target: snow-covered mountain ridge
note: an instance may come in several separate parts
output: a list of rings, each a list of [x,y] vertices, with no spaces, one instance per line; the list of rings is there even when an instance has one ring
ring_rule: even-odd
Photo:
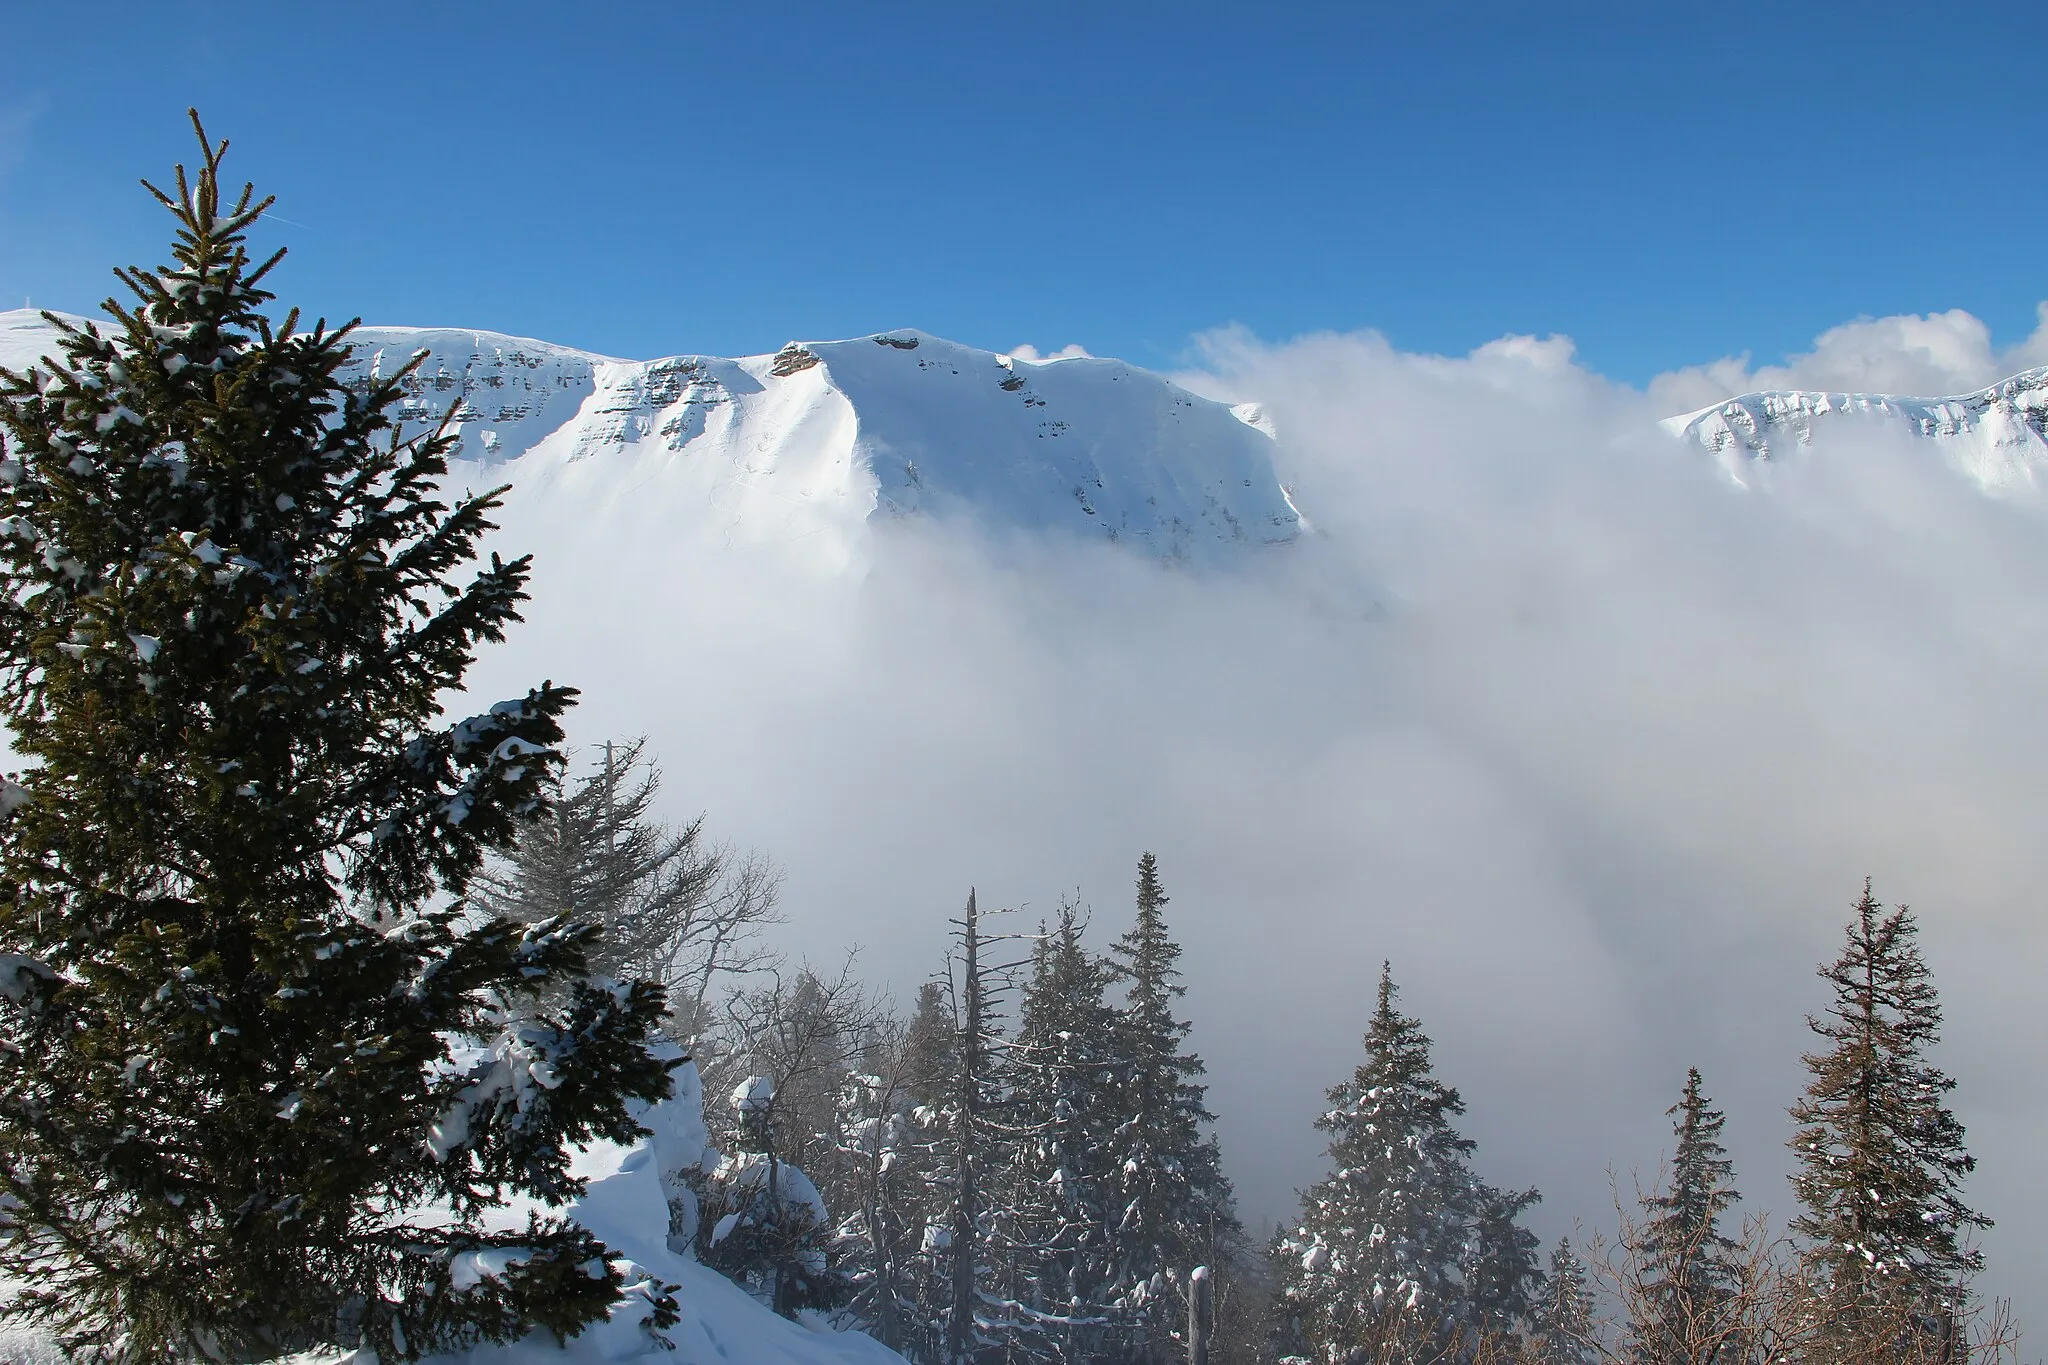
[[[408,383],[407,418],[429,424],[452,407],[472,476],[506,479],[525,496],[628,497],[661,505],[672,528],[757,541],[831,541],[838,559],[871,517],[962,517],[1004,530],[1059,531],[1126,544],[1163,560],[1207,562],[1295,539],[1302,521],[1275,473],[1276,444],[1256,412],[1216,403],[1124,362],[1083,357],[1037,361],[977,350],[911,330],[823,343],[793,343],[774,355],[730,359],[689,355],[633,362],[490,332],[363,327],[352,379],[359,384],[428,353]],[[36,313],[0,313],[0,363],[19,369],[51,346],[50,328]]]
[[[1663,422],[1664,428],[1714,453],[1734,479],[1745,482],[1744,467],[1752,460],[1782,460],[1813,440],[1816,430],[1851,422],[1865,423],[1929,442],[1956,468],[1988,491],[2030,484],[2041,467],[2048,464],[2048,367],[2028,370],[1972,393],[1942,397],[1911,397],[1863,393],[1774,391],[1746,394]]]

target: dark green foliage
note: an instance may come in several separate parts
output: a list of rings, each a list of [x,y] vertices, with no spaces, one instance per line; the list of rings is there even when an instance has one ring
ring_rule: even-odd
[[[1719,1140],[1726,1120],[1703,1094],[1700,1072],[1691,1068],[1681,1099],[1671,1110],[1677,1143],[1668,1188],[1642,1200],[1647,1218],[1637,1235],[1635,1274],[1640,1286],[1630,1326],[1632,1352],[1640,1361],[1700,1365],[1733,1354],[1731,1313],[1743,1282],[1737,1244],[1721,1231],[1720,1219],[1741,1197],[1732,1187],[1733,1166]]]
[[[1542,1279],[1539,1258],[1540,1240],[1520,1223],[1521,1217],[1542,1198],[1538,1190],[1502,1191],[1480,1182],[1475,1184],[1465,1253],[1461,1265],[1465,1325],[1481,1334],[1500,1338],[1519,1329],[1532,1315],[1536,1304],[1532,1294]]]
[[[889,1296],[872,1321],[891,1314],[894,1330],[887,1342],[915,1362],[944,1360],[946,1316],[952,1292],[950,1245],[953,1223],[953,1178],[956,1171],[959,1128],[954,1100],[964,1057],[960,1027],[949,985],[932,980],[922,985],[902,1043],[895,1074],[905,1100],[901,1126],[893,1141],[904,1180],[894,1185],[895,1213],[876,1252],[885,1269],[878,1274],[878,1290]]]
[[[1110,1152],[1110,1168],[1117,1173],[1113,1207],[1120,1209],[1115,1226],[1116,1283],[1125,1311],[1142,1325],[1141,1357],[1163,1360],[1173,1349],[1173,1336],[1186,1314],[1178,1284],[1194,1266],[1220,1262],[1219,1248],[1238,1236],[1230,1183],[1222,1173],[1219,1148],[1206,1128],[1214,1119],[1204,1105],[1203,1061],[1185,1047],[1191,1024],[1176,1017],[1176,1003],[1185,994],[1177,964],[1183,950],[1168,933],[1163,910],[1169,900],[1160,884],[1155,857],[1147,851],[1139,859],[1135,924],[1110,948],[1112,979],[1125,987],[1125,1000],[1117,1015],[1114,1041],[1122,1102]]]
[[[1111,1164],[1121,1099],[1117,1084],[1115,1014],[1106,1000],[1109,967],[1085,948],[1077,908],[1063,904],[1056,925],[1040,931],[1009,1057],[1013,1093],[1006,1117],[1013,1139],[1007,1182],[1012,1190],[1005,1227],[1013,1246],[1007,1289],[1041,1358],[1063,1360],[1112,1358],[1121,1351],[1116,1290],[1119,1173]]]
[[[1835,995],[1824,1016],[1808,1023],[1825,1047],[1804,1058],[1812,1079],[1791,1115],[1799,1128],[1793,1143],[1798,1165],[1793,1184],[1804,1211],[1791,1227],[1808,1242],[1829,1314],[1847,1324],[1860,1312],[1883,1316],[1906,1304],[1933,1309],[1958,1299],[1960,1283],[1981,1267],[1981,1255],[1964,1241],[1968,1232],[1991,1224],[1964,1204],[1958,1191],[1975,1162],[1964,1147],[1964,1130],[1944,1102],[1954,1082],[1925,1058],[1940,1036],[1941,1011],[1932,979],[1916,945],[1917,925],[1905,905],[1888,911],[1874,900],[1867,881],[1840,957],[1820,971]]]
[[[528,563],[495,559],[458,587],[495,499],[437,500],[450,436],[400,439],[392,424],[404,374],[344,390],[349,330],[273,323],[243,236],[269,202],[219,195],[221,145],[163,201],[179,222],[174,265],[118,272],[139,302],[107,305],[114,331],[62,325],[64,357],[0,383],[0,708],[26,766],[0,806],[0,1169],[10,1224],[0,1266],[29,1286],[12,1310],[56,1328],[74,1349],[139,1360],[195,1355],[246,1360],[335,1341],[399,1355],[541,1325],[566,1335],[605,1311],[620,1289],[597,1241],[557,1217],[489,1232],[484,1215],[514,1193],[556,1205],[579,1191],[564,1157],[570,1143],[636,1135],[626,1102],[666,1094],[666,1068],[641,1045],[663,1010],[659,988],[583,979],[592,931],[560,918],[528,926],[465,918],[458,897],[484,854],[540,808],[570,691],[548,685],[451,726],[436,720],[477,649],[516,620]],[[509,1272],[459,1291],[463,1252],[523,1248]]]
[[[1275,1248],[1281,1350],[1337,1362],[1397,1348],[1411,1354],[1426,1347],[1435,1359],[1457,1341],[1492,1340],[1528,1313],[1537,1276],[1534,1239],[1516,1221],[1537,1196],[1534,1191],[1506,1195],[1474,1180],[1467,1162],[1475,1144],[1459,1134],[1452,1121],[1465,1110],[1459,1095],[1433,1075],[1430,1042],[1416,1019],[1400,1014],[1389,967],[1383,965],[1377,1005],[1364,1039],[1366,1059],[1349,1081],[1328,1091],[1329,1108],[1316,1125],[1329,1134],[1330,1175],[1303,1194],[1301,1221]]]

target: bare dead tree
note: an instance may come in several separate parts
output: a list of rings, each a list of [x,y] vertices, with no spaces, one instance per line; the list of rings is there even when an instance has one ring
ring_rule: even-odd
[[[776,964],[756,967],[756,984],[733,990],[722,1003],[716,1029],[702,1037],[697,1052],[709,1088],[729,1086],[748,1074],[769,1077],[775,1088],[776,1150],[806,1170],[829,1162],[836,1104],[840,1093],[887,1014],[884,1004],[856,975],[857,951],[849,951],[837,968],[826,974],[804,964],[792,972]]]

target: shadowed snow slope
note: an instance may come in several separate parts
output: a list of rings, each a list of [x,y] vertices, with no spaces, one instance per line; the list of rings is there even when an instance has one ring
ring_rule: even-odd
[[[1127,544],[1160,559],[1204,563],[1295,538],[1301,522],[1274,472],[1274,441],[1251,410],[1240,413],[1122,362],[1083,357],[1038,361],[1000,356],[913,332],[790,346],[773,356],[620,361],[522,338],[442,329],[362,328],[353,380],[398,369],[418,350],[429,353],[409,384],[406,417],[430,423],[452,408],[462,441],[458,455],[478,478],[501,478],[557,507],[565,496],[586,512],[621,498],[657,504],[670,534],[804,545],[833,568],[859,558],[867,522],[876,514],[973,520],[1002,531],[1053,531]],[[50,329],[35,313],[0,313],[0,363],[19,368],[50,346]]]
[[[1810,444],[1817,428],[1824,424],[1859,423],[1928,440],[1952,465],[1988,491],[2030,486],[2048,457],[2048,368],[2031,369],[1976,392],[1951,397],[1921,398],[1860,393],[1780,391],[1751,393],[1664,422],[1665,428],[1713,452],[1736,481],[1747,483],[1746,470],[1752,460],[1784,460],[1799,446]]]

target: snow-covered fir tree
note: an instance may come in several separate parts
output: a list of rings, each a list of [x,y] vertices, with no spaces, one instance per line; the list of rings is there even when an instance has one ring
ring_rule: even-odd
[[[949,1069],[931,1082],[932,1101],[916,1111],[931,1180],[927,1226],[915,1292],[935,1330],[930,1355],[912,1355],[933,1365],[962,1365],[1007,1350],[1016,1343],[1016,1316],[1002,1292],[996,1259],[1008,1246],[1007,1172],[1011,1139],[1005,1108],[1008,1097],[1007,1044],[1001,1025],[1000,998],[1010,990],[1016,964],[1001,956],[1017,936],[990,934],[972,889],[963,915],[954,921],[954,944],[941,986],[944,1012],[916,1030],[932,1061]]]
[[[924,982],[905,1030],[899,1064],[903,1088],[911,1101],[906,1147],[900,1160],[908,1161],[917,1180],[916,1197],[905,1213],[902,1250],[892,1261],[897,1268],[896,1302],[902,1305],[900,1338],[889,1343],[919,1365],[933,1365],[946,1359],[947,1315],[953,1290],[951,1247],[955,1211],[953,1183],[958,1161],[956,1111],[964,1053],[954,987],[958,964],[949,959],[948,980]]]
[[[1722,1229],[1721,1219],[1741,1198],[1732,1185],[1733,1165],[1719,1139],[1726,1120],[1704,1094],[1701,1074],[1693,1067],[1678,1103],[1671,1108],[1676,1146],[1667,1187],[1643,1198],[1645,1220],[1635,1235],[1630,1345],[1632,1357],[1646,1365],[1705,1365],[1738,1358],[1736,1303],[1744,1279],[1737,1245]]]
[[[541,1325],[568,1334],[608,1311],[621,1278],[591,1234],[553,1215],[493,1232],[483,1214],[515,1194],[557,1206],[581,1189],[568,1164],[574,1143],[637,1135],[627,1102],[666,1096],[669,1066],[645,1046],[663,1011],[660,987],[586,978],[593,929],[559,916],[531,925],[467,918],[460,897],[484,856],[542,806],[571,692],[551,684],[450,725],[437,720],[476,652],[516,622],[528,561],[492,559],[461,584],[496,495],[439,500],[452,430],[401,440],[395,426],[409,368],[348,391],[349,330],[271,321],[265,283],[279,256],[253,264],[244,237],[271,201],[222,193],[218,147],[202,133],[198,174],[157,195],[178,224],[170,265],[118,272],[137,302],[106,305],[112,328],[62,322],[63,356],[0,380],[0,707],[25,767],[0,789],[0,1181],[8,1212],[0,1268],[22,1286],[10,1310],[57,1329],[73,1351],[126,1359],[259,1359],[319,1345],[367,1345],[385,1360]],[[505,1266],[455,1293],[483,1263]]]
[[[1115,1013],[1107,1001],[1108,966],[1084,947],[1078,909],[1069,903],[1038,937],[1010,1051],[1011,1094],[1006,1116],[1011,1158],[1006,1176],[1012,1195],[1006,1230],[1014,1245],[1006,1294],[1018,1304],[1019,1332],[1029,1338],[1033,1358],[1060,1361],[1117,1359],[1131,1350],[1116,1300],[1119,1173],[1110,1164],[1119,1112]]]
[[[711,1082],[726,1089],[751,1075],[769,1076],[775,1087],[776,1130],[781,1154],[829,1184],[836,1166],[835,1112],[848,1079],[857,1069],[883,1011],[854,972],[851,955],[829,976],[804,965],[789,974],[778,968],[763,968],[756,984],[733,992],[724,1004],[719,1029],[697,1049],[711,1058],[699,1064]]]
[[[1504,1338],[1526,1327],[1535,1307],[1534,1295],[1542,1279],[1539,1239],[1520,1223],[1522,1216],[1542,1198],[1536,1190],[1503,1191],[1475,1181],[1466,1245],[1460,1268],[1466,1328],[1477,1333]]]
[[[1567,1237],[1561,1237],[1550,1255],[1548,1271],[1539,1294],[1533,1321],[1533,1357],[1538,1365],[1593,1365],[1602,1357],[1596,1337],[1595,1303],[1587,1268]]]
[[[1336,1363],[1408,1342],[1443,1343],[1498,1328],[1527,1311],[1534,1278],[1534,1243],[1514,1221],[1535,1193],[1504,1196],[1475,1180],[1467,1162],[1475,1144],[1460,1135],[1452,1121],[1465,1110],[1459,1095],[1433,1075],[1430,1041],[1417,1020],[1399,1013],[1390,967],[1383,966],[1375,1011],[1364,1038],[1366,1058],[1349,1081],[1332,1089],[1317,1127],[1330,1134],[1330,1174],[1304,1193],[1300,1221],[1276,1246],[1281,1353]]]
[[[1219,1149],[1207,1126],[1214,1121],[1204,1104],[1203,1063],[1186,1045],[1191,1024],[1176,1017],[1176,1005],[1185,992],[1177,964],[1183,950],[1168,931],[1163,910],[1167,902],[1153,853],[1139,859],[1135,924],[1110,949],[1114,980],[1125,989],[1114,1032],[1117,1076],[1122,1098],[1109,1154],[1115,1181],[1114,1284],[1123,1312],[1137,1332],[1136,1358],[1159,1362],[1171,1357],[1185,1315],[1184,1278],[1195,1266],[1218,1261],[1220,1247],[1236,1242],[1238,1231],[1230,1183],[1222,1173]]]
[[[1875,900],[1867,881],[1838,959],[1820,969],[1834,995],[1824,1017],[1808,1020],[1823,1047],[1804,1059],[1811,1077],[1806,1092],[1793,1108],[1796,1193],[1803,1210],[1791,1228],[1804,1239],[1818,1277],[1827,1334],[1845,1342],[1866,1327],[1889,1333],[1901,1314],[1939,1318],[1957,1308],[1964,1283],[1981,1267],[1981,1255],[1965,1239],[1991,1222],[1962,1201],[1961,1184],[1975,1164],[1964,1145],[1964,1129],[1945,1102],[1955,1083],[1926,1057],[1939,1038],[1942,1008],[1917,942],[1917,924],[1905,905],[1888,910]]]

